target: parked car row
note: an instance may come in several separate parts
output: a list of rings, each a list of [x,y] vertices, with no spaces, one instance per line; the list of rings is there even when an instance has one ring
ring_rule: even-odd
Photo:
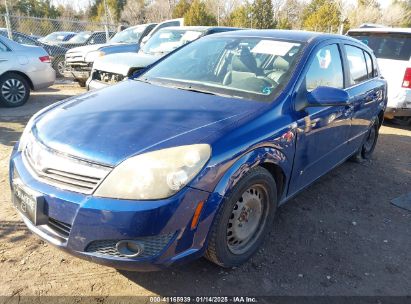
[[[93,64],[96,59],[103,56],[116,53],[134,52],[138,52],[141,44],[149,40],[151,36],[161,29],[166,27],[175,26],[182,26],[185,20],[181,19],[168,20],[158,24],[154,23],[138,25],[124,30],[116,34],[111,40],[104,44],[98,44],[91,46],[74,48],[67,52],[65,58],[65,64],[66,70],[64,74],[67,77],[73,77],[81,86],[85,86],[87,80],[90,76]]]
[[[239,30],[234,28],[214,27],[183,27],[184,19],[173,19],[157,24],[153,23],[134,26],[117,33],[109,32],[108,36],[112,38],[106,42],[107,33],[103,31],[73,33],[75,32],[56,32],[39,39],[32,36],[17,32],[12,32],[13,40],[21,44],[39,46],[45,49],[49,55],[53,67],[56,71],[57,77],[68,77],[73,78],[82,86],[86,86],[90,90],[111,85],[128,78],[154,64],[162,57],[187,43],[206,35],[229,30]],[[381,25],[366,24],[357,29],[348,30],[347,35],[356,38],[370,47],[378,59],[382,74],[390,84],[388,109],[385,114],[386,118],[393,119],[402,124],[411,124],[411,30],[407,28],[388,28]],[[0,35],[7,37],[9,32],[4,28],[0,28]],[[350,62],[354,67],[361,68],[356,62]]]
[[[48,242],[79,257],[120,269],[141,270],[156,270],[203,256],[221,267],[236,267],[248,261],[262,244],[266,235],[272,230],[277,208],[335,167],[350,158],[357,160],[369,159],[374,151],[387,103],[387,82],[381,74],[376,57],[370,48],[356,39],[345,36],[298,31],[270,30],[232,30],[217,28],[201,28],[171,27],[157,31],[143,46],[143,50],[150,50],[153,54],[133,54],[140,58],[166,55],[118,84],[50,105],[32,117],[11,155],[9,175],[14,205],[29,229]],[[209,35],[214,30],[224,32]]]
[[[65,69],[65,53],[71,48],[88,45],[97,44],[101,44],[106,42],[107,33],[103,31],[91,32],[88,31],[76,33],[70,32],[55,32],[45,37],[37,39],[33,36],[22,33],[16,31],[12,31],[12,40],[21,44],[26,45],[39,46],[46,50],[50,57],[52,65],[55,70],[58,77],[63,77]],[[8,38],[8,32],[6,28],[0,28],[0,35]],[[112,37],[116,33],[112,32],[109,32],[109,37]]]
[[[91,74],[87,82],[87,88],[90,90],[103,87],[109,85],[114,84],[146,68],[157,61],[164,56],[180,47],[201,37],[217,33],[236,30],[240,30],[238,28],[222,27],[196,27],[168,27],[160,30],[150,38],[138,52],[133,52],[118,54],[114,54],[98,58],[94,62]]]

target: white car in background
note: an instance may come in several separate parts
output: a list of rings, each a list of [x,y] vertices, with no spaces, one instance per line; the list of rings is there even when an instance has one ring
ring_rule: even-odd
[[[30,95],[30,90],[36,90],[48,87],[55,83],[55,71],[52,67],[50,58],[48,54],[43,48],[35,46],[22,45],[7,38],[0,36],[0,106],[11,107],[15,107],[20,106],[26,103]]]
[[[370,47],[377,58],[381,73],[388,83],[388,100],[387,109],[384,116],[389,119],[393,119],[402,124],[407,124],[411,123],[411,28],[395,28],[379,27],[377,28],[366,28],[352,29],[348,31],[347,35],[358,39]]]

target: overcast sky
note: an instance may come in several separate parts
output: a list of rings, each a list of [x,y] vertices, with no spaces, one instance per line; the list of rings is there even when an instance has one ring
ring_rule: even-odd
[[[91,3],[95,1],[91,0],[52,0],[51,2],[55,4],[56,5],[61,4],[65,5],[70,4],[73,8],[78,10],[82,9],[86,7]],[[392,0],[378,0],[383,8],[389,5],[391,1]],[[356,2],[356,0],[347,0],[350,2]],[[131,1],[133,0],[128,0]]]

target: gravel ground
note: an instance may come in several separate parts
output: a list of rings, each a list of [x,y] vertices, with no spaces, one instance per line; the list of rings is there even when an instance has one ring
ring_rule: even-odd
[[[401,209],[390,204],[391,200],[411,191],[411,129],[388,125],[381,128],[379,141],[372,161],[361,164],[347,162],[325,176],[294,199],[279,209],[276,221],[271,233],[260,252],[247,264],[236,269],[224,270],[203,259],[186,265],[155,273],[137,273],[121,271],[90,263],[71,256],[44,242],[30,233],[17,215],[11,204],[7,173],[9,155],[30,115],[45,106],[58,100],[83,92],[78,86],[65,84],[54,86],[46,91],[34,93],[26,106],[15,109],[0,108],[0,224],[0,295],[10,296],[31,295],[71,295],[100,297],[110,295],[303,295],[411,295],[411,212]]]

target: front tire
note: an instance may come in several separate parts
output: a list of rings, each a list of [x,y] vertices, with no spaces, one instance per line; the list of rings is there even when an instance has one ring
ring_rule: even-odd
[[[214,263],[224,267],[233,267],[241,265],[251,258],[262,244],[265,236],[270,228],[271,228],[277,206],[277,190],[276,183],[270,172],[260,166],[252,169],[240,180],[231,193],[224,201],[217,215],[210,232],[210,238],[206,252],[206,258]]]
[[[56,72],[56,77],[58,78],[62,78],[64,77],[65,65],[65,61],[64,57],[57,57],[53,63],[53,67]]]
[[[84,80],[77,80],[78,83],[80,87],[86,87],[86,82],[88,81]]]
[[[30,95],[30,86],[27,80],[22,76],[18,74],[14,73],[7,73],[0,78],[0,104],[6,107],[16,107],[24,105],[27,101]]]

